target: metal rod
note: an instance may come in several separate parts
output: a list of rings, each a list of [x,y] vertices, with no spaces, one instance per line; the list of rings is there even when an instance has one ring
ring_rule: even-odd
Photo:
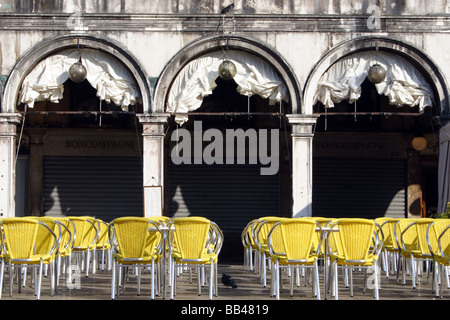
[[[136,113],[137,112],[117,111],[27,111],[25,112],[23,111],[18,112],[21,114],[34,115],[105,115],[122,114],[126,114],[135,115]]]
[[[322,112],[318,113],[313,113],[314,115],[318,115],[323,116],[321,115],[328,116],[356,116],[354,115],[361,116],[412,116],[416,117],[420,116],[424,116],[426,114],[420,113],[407,113],[387,112]]]

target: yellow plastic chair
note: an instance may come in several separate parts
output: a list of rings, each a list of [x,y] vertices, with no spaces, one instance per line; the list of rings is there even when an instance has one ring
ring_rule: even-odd
[[[450,254],[450,232],[445,231],[450,225],[450,219],[433,219],[433,221],[428,225],[426,237],[429,250],[432,255],[434,264],[433,273],[433,285],[431,289],[435,291],[436,297],[442,297],[444,285],[443,286],[444,275],[447,279],[447,287],[449,287],[449,280],[444,269],[449,267],[449,259],[445,258]]]
[[[338,267],[349,268],[350,272],[354,268],[372,268],[374,277],[374,296],[377,301],[379,298],[379,290],[378,267],[377,263],[383,240],[378,238],[378,227],[374,220],[354,218],[337,219],[330,227],[337,227],[339,231],[334,233],[339,239],[339,248],[337,252],[330,251],[330,258],[333,266],[332,270],[333,274],[333,284],[335,299],[338,300]],[[351,284],[351,295],[353,295],[353,281]]]
[[[86,277],[88,277],[91,257],[91,253],[95,254],[96,248],[96,244],[98,233],[96,222],[93,217],[85,216],[70,216],[72,217],[67,217],[73,224],[75,228],[74,239],[72,250],[76,256],[77,268],[82,271],[85,269]],[[80,260],[84,257],[84,264],[80,264]]]
[[[107,265],[107,269],[111,271],[111,266],[110,268],[112,258],[111,253],[111,246],[109,242],[108,231],[109,223],[106,222],[100,219],[95,219],[97,226],[97,230],[98,234],[97,236],[97,240],[95,244],[96,253],[94,256],[93,272],[95,272],[99,263],[98,261],[100,258],[101,271],[105,271],[105,265]]]
[[[313,293],[320,301],[319,274],[317,261],[319,257],[312,251],[314,240],[316,233],[316,228],[321,228],[320,224],[313,220],[302,218],[292,218],[290,219],[284,219],[274,224],[274,225],[269,233],[267,241],[273,266],[275,296],[279,301],[280,293],[280,287],[282,279],[281,272],[281,268],[289,268],[291,272],[290,291],[290,295],[293,296],[293,287],[294,271],[299,268],[314,268],[314,280]]]
[[[38,275],[35,275],[36,282],[35,289],[36,300],[40,300],[43,266],[50,263],[57,246],[57,237],[55,233],[43,223],[36,219],[28,218],[5,218],[0,221],[1,231],[2,247],[4,250],[0,270],[0,298],[2,293],[4,278],[4,271],[5,267],[13,268],[16,267],[33,267],[38,270]],[[36,251],[37,241],[40,226],[50,234],[53,241],[51,248],[48,252],[44,252],[43,247]],[[19,278],[19,285],[22,283]],[[12,296],[12,287],[10,293]]]
[[[433,261],[433,252],[430,250],[429,243],[427,236],[429,228],[429,225],[435,221],[435,219],[427,218],[420,218],[422,219],[417,219],[415,223],[416,225],[418,236],[418,242],[419,254],[415,255],[413,260],[416,262],[415,267],[417,271],[416,273],[416,277],[421,276],[424,272],[423,267],[424,265],[426,269],[427,281],[428,281],[430,273],[433,268],[429,266]]]
[[[269,249],[267,243],[267,237],[274,224],[282,220],[288,218],[278,217],[269,216],[260,218],[255,224],[254,229],[254,239],[257,246],[257,251],[259,268],[258,268],[260,275],[260,281],[265,288],[267,284],[267,259],[270,259]],[[270,268],[270,262],[269,265]]]
[[[122,217],[113,220],[109,225],[109,240],[114,250],[113,256],[111,295],[111,299],[115,299],[119,292],[119,277],[117,275],[117,269],[122,270],[122,278],[123,286],[125,283],[125,273],[124,268],[133,267],[138,268],[138,282],[137,293],[140,294],[141,273],[141,269],[145,267],[149,267],[151,271],[151,299],[155,299],[155,266],[160,262],[161,253],[158,248],[160,248],[161,236],[161,232],[158,224],[144,217]]]
[[[419,241],[418,231],[416,223],[417,219],[403,218],[405,219],[399,219],[395,226],[394,235],[399,249],[399,253],[397,269],[397,282],[399,278],[400,268],[402,272],[402,284],[406,285],[406,275],[411,269],[412,288],[416,289],[416,278],[415,257],[419,257],[421,253]]]
[[[252,234],[251,230],[254,224],[256,223],[257,219],[253,219],[255,220],[250,221],[243,230],[241,234],[241,240],[244,250],[244,267],[250,271],[253,271],[254,267],[254,255],[257,248],[257,245],[254,240]]]
[[[450,264],[450,224],[439,234],[438,241],[439,253],[439,257],[436,257],[439,265],[440,290],[439,297],[443,299],[444,293],[444,289],[443,280],[445,272],[444,273],[444,268],[449,268]],[[447,287],[449,287],[448,280],[447,282]]]
[[[37,233],[35,249],[36,254],[42,254],[44,255],[51,251],[50,260],[47,265],[50,269],[51,289],[51,295],[53,296],[56,291],[56,278],[57,274],[56,269],[56,264],[60,249],[62,236],[62,227],[59,221],[53,218],[49,217],[37,217],[36,219],[42,223],[38,227],[38,233]],[[57,242],[56,246],[54,250],[52,250],[54,243],[53,234],[57,236]],[[47,229],[50,229],[53,233],[49,233]]]
[[[217,275],[217,266],[218,258],[223,242],[223,234],[217,225],[208,219],[200,217],[184,217],[182,218],[175,218],[170,221],[168,225],[169,229],[169,242],[171,262],[170,274],[171,272],[170,283],[171,289],[170,298],[173,299],[176,291],[176,269],[182,267],[196,268],[198,271],[198,283],[199,295],[201,294],[200,277],[200,271],[202,267],[209,267],[209,299],[212,299],[213,292],[218,296]]]
[[[389,278],[391,272],[397,272],[397,263],[400,250],[399,250],[395,236],[395,232],[394,232],[396,224],[400,219],[396,218],[383,217],[375,219],[375,220],[380,226],[384,236],[384,244],[382,249],[382,253],[381,257],[383,266],[386,274],[386,277]]]
[[[56,289],[59,285],[60,274],[65,274],[71,282],[70,274],[69,274],[71,263],[71,259],[73,244],[73,239],[75,231],[73,223],[69,219],[65,218],[57,217],[53,217],[60,225],[61,237],[59,244],[59,248],[57,253],[56,264]]]

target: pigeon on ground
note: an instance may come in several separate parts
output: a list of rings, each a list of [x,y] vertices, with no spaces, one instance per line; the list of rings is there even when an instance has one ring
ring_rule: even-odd
[[[232,277],[231,276],[224,273],[223,272],[222,278],[222,282],[226,287],[231,286],[233,288],[237,288],[237,286],[234,281]]]

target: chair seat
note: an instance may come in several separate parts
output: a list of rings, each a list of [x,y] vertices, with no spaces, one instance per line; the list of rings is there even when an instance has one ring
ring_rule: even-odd
[[[195,261],[193,260],[187,259],[183,259],[180,254],[175,252],[175,253],[172,254],[172,258],[178,263],[183,263],[187,261],[191,264],[208,264],[212,261],[210,260],[213,259],[213,263],[217,263],[218,259],[218,258],[217,254],[213,253],[204,253],[201,258]]]
[[[20,261],[12,259],[8,253],[1,255],[1,258],[8,262],[12,262],[15,264],[39,264],[41,260],[41,258],[44,264],[48,264],[54,257],[52,255],[48,254],[40,254],[31,256],[31,258],[26,261]]]
[[[378,256],[376,255],[371,254],[364,260],[353,260],[355,261],[349,260],[345,260],[345,259],[342,255],[334,254],[330,256],[331,261],[336,261],[338,265],[346,265],[369,266],[373,265],[376,260],[378,260]]]
[[[288,260],[286,256],[281,254],[274,254],[271,256],[272,262],[274,262],[275,263],[278,259],[278,263],[281,265],[293,265],[297,264],[302,265],[313,265],[315,261],[316,261],[318,257],[314,255],[315,256],[311,256],[304,260],[299,261],[293,260]]]
[[[155,263],[159,262],[161,256],[156,254],[148,255],[143,256],[145,257],[133,259],[129,258],[128,258],[124,260],[124,259],[120,253],[117,253],[113,254],[113,256],[114,260],[115,258],[117,262],[121,264],[144,264],[151,263],[153,257],[155,259]]]

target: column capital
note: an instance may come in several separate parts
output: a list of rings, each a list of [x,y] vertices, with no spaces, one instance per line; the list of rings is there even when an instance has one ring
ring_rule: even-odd
[[[286,116],[288,120],[288,122],[292,125],[312,125],[316,124],[317,120],[319,117],[319,115],[311,114],[287,114]]]
[[[316,123],[319,116],[311,114],[306,115],[292,114],[288,114],[287,117],[289,123],[292,127],[292,137],[313,137],[314,133],[313,127]]]
[[[0,123],[16,124],[16,125],[21,123],[23,116],[19,113],[0,113]]]
[[[168,120],[171,115],[170,113],[148,113],[144,114],[138,114],[136,115],[141,123],[146,124],[165,124],[169,121]]]

